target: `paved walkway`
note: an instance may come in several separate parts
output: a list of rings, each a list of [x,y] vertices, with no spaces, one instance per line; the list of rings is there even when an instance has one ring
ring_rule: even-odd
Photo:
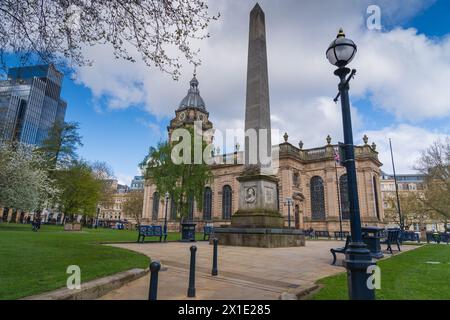
[[[228,299],[245,300],[249,299],[264,300],[278,299],[281,293],[309,287],[318,279],[344,271],[342,264],[343,255],[338,255],[338,261],[336,266],[330,265],[332,259],[329,249],[342,246],[344,242],[334,241],[307,241],[305,247],[268,249],[264,248],[233,247],[219,246],[218,253],[219,276],[211,277],[212,257],[212,247],[206,242],[196,242],[197,251],[196,286],[197,293],[195,299],[201,300]],[[171,243],[124,244],[115,244],[114,246],[133,250],[148,255],[154,260],[159,260],[162,265],[162,270],[159,275],[158,299],[165,300],[171,299],[176,300],[187,299],[186,295],[188,283],[190,248],[192,244],[186,243],[173,242]],[[105,295],[100,299],[125,300],[135,300],[148,299],[149,275],[130,283]],[[403,246],[404,251],[414,249],[414,246]]]

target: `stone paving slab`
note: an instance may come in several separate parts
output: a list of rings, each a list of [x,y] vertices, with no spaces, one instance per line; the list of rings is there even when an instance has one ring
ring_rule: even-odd
[[[329,249],[343,246],[343,242],[337,241],[307,241],[306,247],[280,248],[259,248],[219,246],[218,251],[218,258],[219,277],[214,277],[210,275],[212,264],[212,247],[206,242],[196,242],[197,250],[196,286],[197,290],[197,299],[230,299],[243,300],[254,299],[259,300],[278,299],[283,292],[307,288],[320,278],[346,271],[342,266],[343,255],[338,255],[336,266],[331,265],[332,258]],[[186,299],[188,282],[190,251],[191,243],[170,242],[170,243],[126,244],[113,244],[113,246],[129,249],[148,255],[154,260],[159,260],[165,270],[160,272],[159,279],[158,299],[170,299],[177,300]],[[148,299],[149,275],[104,295],[101,299],[125,300],[133,300]],[[401,248],[404,252],[417,247],[408,245]]]

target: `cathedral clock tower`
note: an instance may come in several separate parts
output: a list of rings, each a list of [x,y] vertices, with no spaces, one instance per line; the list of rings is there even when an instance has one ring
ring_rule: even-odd
[[[193,127],[195,121],[202,122],[202,131],[204,132],[213,129],[213,124],[209,120],[209,112],[207,112],[204,101],[200,95],[200,92],[198,88],[199,82],[194,74],[193,78],[190,82],[190,88],[187,94],[181,102],[178,108],[175,112],[176,115],[175,118],[170,121],[170,125],[168,127],[169,141],[172,133],[175,129],[182,128]],[[212,139],[212,136],[207,139],[206,143],[210,143]]]

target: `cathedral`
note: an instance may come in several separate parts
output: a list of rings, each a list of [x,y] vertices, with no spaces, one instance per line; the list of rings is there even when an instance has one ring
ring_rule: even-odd
[[[339,231],[341,220],[344,231],[349,231],[349,206],[347,192],[347,182],[345,168],[336,163],[336,155],[338,151],[338,145],[332,143],[332,137],[324,137],[324,145],[313,149],[304,149],[301,141],[296,145],[290,144],[288,135],[284,134],[284,143],[279,144],[279,160],[277,200],[279,210],[285,218],[285,225],[301,229],[308,229],[334,231]],[[198,211],[194,201],[191,206],[190,218],[198,223],[198,227],[208,222],[218,226],[230,224],[232,214],[238,210],[239,185],[237,178],[243,170],[242,152],[236,151],[232,154],[215,155],[216,164],[211,166],[214,179],[212,185],[205,186],[202,212]],[[381,225],[384,217],[380,189],[381,164],[375,144],[369,145],[368,137],[364,136],[362,145],[355,146],[358,188],[362,225]],[[213,129],[205,103],[200,95],[199,82],[195,76],[190,82],[190,88],[187,95],[181,102],[168,128],[169,134],[177,128],[193,126],[194,121],[202,121],[204,131]],[[163,223],[165,214],[165,202],[164,195],[159,194],[151,181],[147,180],[145,184],[143,218],[150,223]],[[173,206],[169,202],[168,215],[171,229],[177,230],[179,226]]]
[[[348,197],[346,169],[338,163],[339,147],[330,136],[324,137],[324,145],[311,149],[304,149],[302,141],[295,145],[290,142],[287,132],[284,136],[284,142],[278,145],[272,146],[272,150],[276,150],[277,158],[272,161],[277,164],[276,183],[276,189],[270,197],[270,202],[276,201],[275,207],[284,219],[284,225],[295,229],[329,231],[350,230],[350,209]],[[200,212],[194,200],[190,203],[189,220],[196,222],[199,232],[205,223],[217,227],[230,225],[233,215],[239,211],[239,200],[249,190],[240,190],[239,178],[244,170],[244,153],[237,146],[234,153],[222,155],[218,153],[214,155],[211,169],[214,178],[211,184],[204,187],[203,196],[203,207]],[[246,126],[255,124],[262,129],[270,129],[270,112],[264,13],[257,4],[251,13],[249,56],[247,82]],[[380,188],[381,165],[375,143],[369,144],[368,136],[363,136],[361,145],[356,145],[355,149],[359,202],[362,225],[382,225],[384,217]],[[199,83],[194,73],[188,93],[181,101],[168,127],[169,140],[174,129],[194,126],[194,122],[201,122],[203,132],[214,132],[214,127],[205,103],[200,94]],[[160,194],[150,179],[145,181],[143,215],[144,221],[151,224],[162,224],[165,218],[166,206],[164,195]],[[179,225],[174,204],[169,200],[167,206],[169,229],[178,231]],[[268,149],[272,145],[268,137]]]

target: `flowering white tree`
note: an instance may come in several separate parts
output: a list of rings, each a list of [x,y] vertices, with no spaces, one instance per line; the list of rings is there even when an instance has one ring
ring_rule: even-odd
[[[46,168],[47,162],[45,158],[39,153],[34,151],[33,147],[18,143],[16,144],[0,143],[0,207],[9,207],[25,211],[35,211],[50,206],[52,201],[58,195],[58,191],[53,180],[49,176],[48,172]]]

